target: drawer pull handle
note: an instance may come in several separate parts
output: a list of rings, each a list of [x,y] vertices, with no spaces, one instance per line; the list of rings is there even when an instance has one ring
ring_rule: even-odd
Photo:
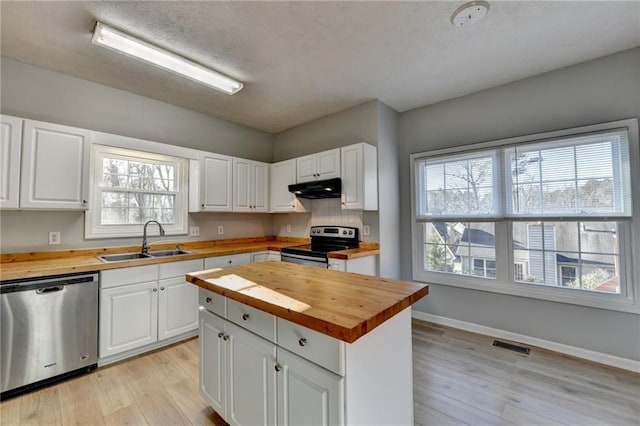
[[[229,335],[225,334],[223,336],[223,340],[226,341],[229,339]]]
[[[157,292],[158,290],[159,289],[155,288],[154,287],[153,292]]]
[[[250,319],[250,315],[245,313],[245,314],[242,315],[242,319],[246,321]]]
[[[205,303],[210,303],[212,302],[212,298],[210,297],[206,297],[205,301],[207,302]]]
[[[219,332],[217,336],[219,337],[217,338],[223,338],[224,336],[224,332]]]
[[[277,372],[281,371],[282,368],[281,365],[280,365],[276,363],[274,366],[275,371]]]
[[[307,339],[305,338],[300,338],[298,342],[301,347],[304,347],[307,343]]]

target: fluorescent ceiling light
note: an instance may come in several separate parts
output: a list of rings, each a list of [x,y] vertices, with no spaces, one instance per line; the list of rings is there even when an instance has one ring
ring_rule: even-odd
[[[230,95],[236,93],[244,87],[242,83],[213,70],[180,56],[101,23],[97,21],[92,40],[93,44],[105,47],[188,78]]]

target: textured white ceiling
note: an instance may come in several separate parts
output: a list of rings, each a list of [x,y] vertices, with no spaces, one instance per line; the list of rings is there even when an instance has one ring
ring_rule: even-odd
[[[2,54],[19,60],[275,133],[375,98],[400,112],[549,71],[640,45],[640,2],[492,2],[487,21],[463,30],[450,25],[450,14],[464,2],[246,2],[0,2]],[[113,25],[244,81],[245,87],[237,95],[229,96],[90,44],[91,33],[96,20]]]

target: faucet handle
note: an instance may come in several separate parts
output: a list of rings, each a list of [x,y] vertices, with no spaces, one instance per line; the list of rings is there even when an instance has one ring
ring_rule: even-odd
[[[175,245],[175,249],[176,251],[180,250],[180,243],[176,243]]]

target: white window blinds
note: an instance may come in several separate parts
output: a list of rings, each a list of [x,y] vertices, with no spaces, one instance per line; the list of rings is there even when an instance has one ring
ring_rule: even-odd
[[[562,217],[620,217],[631,216],[631,199],[628,143],[626,129],[604,133],[566,138],[543,142],[520,145],[504,149],[506,186],[507,216],[524,217],[539,217],[543,216]]]

